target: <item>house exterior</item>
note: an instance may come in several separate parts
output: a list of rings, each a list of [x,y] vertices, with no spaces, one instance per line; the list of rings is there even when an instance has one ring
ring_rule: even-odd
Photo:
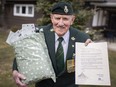
[[[35,10],[36,0],[1,0],[1,4],[2,2],[1,6],[2,14],[0,16],[0,21],[1,19],[0,24],[2,26],[4,26],[8,28],[15,26],[19,26],[24,23],[36,23],[37,18],[41,17],[42,16],[41,12],[38,12]]]
[[[1,0],[0,3],[0,27],[3,26],[7,27],[8,28],[15,26],[21,26],[21,24],[28,23],[36,23],[37,19],[41,17],[42,16],[42,12],[37,12],[35,8],[36,4],[36,1],[38,0]],[[93,9],[94,13],[92,20],[89,25],[91,25],[92,28],[98,28],[105,29],[108,33],[108,35],[110,31],[111,34],[110,35],[116,36],[116,0],[85,0],[85,4]],[[53,0],[48,0],[51,1],[55,1]]]
[[[116,37],[116,0],[85,0],[86,5],[90,6],[91,8],[92,10],[93,8],[94,13],[91,26],[94,28],[98,28],[105,29],[105,36],[108,37],[112,38]]]

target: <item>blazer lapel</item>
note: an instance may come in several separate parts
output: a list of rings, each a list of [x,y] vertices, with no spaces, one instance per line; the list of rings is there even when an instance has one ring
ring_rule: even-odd
[[[69,60],[67,59],[72,59],[73,56],[74,58],[75,45],[75,38],[70,28],[70,33],[69,42],[67,54],[66,59]]]

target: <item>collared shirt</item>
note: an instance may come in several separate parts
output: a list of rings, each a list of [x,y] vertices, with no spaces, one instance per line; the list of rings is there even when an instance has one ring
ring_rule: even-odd
[[[66,57],[68,48],[69,38],[70,34],[69,31],[69,29],[66,34],[63,36],[62,36],[64,40],[62,42],[64,53],[64,63],[66,61]],[[59,42],[58,39],[59,37],[55,32],[55,51],[56,53]]]

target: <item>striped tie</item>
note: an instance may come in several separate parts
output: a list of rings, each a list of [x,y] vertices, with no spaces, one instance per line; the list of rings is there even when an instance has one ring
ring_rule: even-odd
[[[59,75],[63,70],[64,68],[64,53],[62,44],[63,38],[61,37],[58,38],[59,43],[56,54],[55,54],[57,66],[58,72]]]

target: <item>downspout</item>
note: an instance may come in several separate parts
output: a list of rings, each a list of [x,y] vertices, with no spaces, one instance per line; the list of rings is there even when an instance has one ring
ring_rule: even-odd
[[[5,17],[5,4],[6,0],[1,0],[1,20],[2,24],[1,22],[3,28],[5,29],[6,28]]]

